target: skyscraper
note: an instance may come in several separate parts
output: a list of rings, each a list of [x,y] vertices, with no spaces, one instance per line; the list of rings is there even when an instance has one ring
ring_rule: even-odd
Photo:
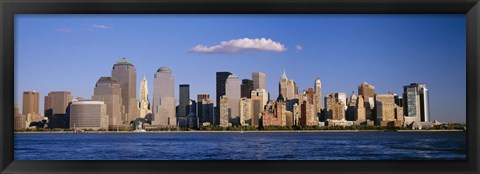
[[[199,119],[199,123],[207,122],[206,121],[206,120],[203,116],[202,108],[203,106],[203,101],[204,99],[208,99],[209,98],[209,94],[197,94],[197,115]],[[213,124],[212,122],[209,123]]]
[[[242,97],[240,101],[240,125],[251,125],[252,107],[252,103],[250,98]]]
[[[395,121],[395,109],[396,105],[394,99],[394,95],[392,94],[377,94],[375,95],[376,117],[378,122],[383,121]]]
[[[176,126],[175,107],[176,107],[174,95],[174,77],[171,70],[167,67],[160,67],[154,76],[153,104],[152,102],[153,109],[152,113],[153,113],[152,125],[163,126]]]
[[[69,106],[73,99],[73,97],[70,92],[66,91],[55,91],[48,93],[48,94],[44,99],[44,113],[45,117],[48,117],[48,127],[51,128],[69,128],[69,113]]]
[[[301,110],[300,125],[305,126],[317,126],[319,121],[317,116],[312,114],[315,112],[312,104],[308,102],[308,98],[307,101],[303,101],[303,102],[301,105]]]
[[[144,74],[140,83],[140,87],[139,96],[140,96],[139,101],[139,115],[141,118],[145,118],[147,115],[147,114],[151,113],[150,107],[150,103],[148,97],[148,83],[146,78]]]
[[[358,86],[358,94],[363,96],[364,98],[363,97],[364,102],[368,102],[369,100],[369,98],[374,97],[375,93],[375,87],[371,85],[366,82],[364,82]]]
[[[366,112],[364,104],[365,104],[363,100],[364,99],[362,95],[359,95],[357,99],[356,106],[356,110],[355,121],[359,123],[362,123],[366,121]]]
[[[23,96],[23,104],[22,115],[24,115],[26,116],[30,114],[31,115],[39,116],[40,115],[39,108],[39,93],[35,91],[24,91]]]
[[[347,105],[347,99],[346,101],[347,97],[346,99],[346,94],[345,92],[341,92],[339,93],[335,93],[335,97],[337,101],[342,101],[344,108],[345,109],[347,108],[346,103]]]
[[[219,107],[220,105],[220,97],[224,95],[225,95],[225,84],[227,79],[229,75],[232,75],[232,73],[228,72],[216,72],[216,107]]]
[[[265,73],[261,72],[254,72],[252,73],[253,85],[253,90],[258,89],[266,89],[266,77]]]
[[[190,95],[189,85],[187,84],[180,84],[179,87],[179,101],[178,116],[183,117],[187,116],[190,113],[186,110],[189,108],[187,108],[189,104],[190,97],[189,93]]]
[[[241,94],[240,89],[240,81],[239,77],[234,75],[229,75],[226,81],[225,87],[226,93],[225,95],[228,99],[229,105],[228,103],[229,109],[229,121],[234,125],[239,125],[240,108],[240,98]]]
[[[420,106],[421,117],[421,121],[424,122],[428,122],[430,121],[430,117],[429,100],[429,90],[427,89],[425,84],[419,84],[420,103],[421,107]]]
[[[280,94],[276,101],[269,102],[266,107],[266,109],[262,114],[262,126],[286,126],[287,124],[287,117],[286,104],[284,99]]]
[[[114,80],[110,77],[100,77],[96,83],[94,90],[94,95],[92,96],[92,100],[97,101],[103,101],[106,105],[106,113],[109,119],[108,124],[109,128],[115,128],[119,126],[128,126],[130,122],[126,116],[128,116],[124,113],[125,107],[122,103],[122,97],[121,93],[122,91],[119,84]]]
[[[45,117],[49,117],[49,119],[53,119],[51,117],[56,114],[67,114],[67,106],[68,108],[70,102],[72,102],[73,98],[71,94],[71,92],[65,91],[51,91],[44,99],[44,108],[45,114],[44,112]]]
[[[353,90],[352,93],[349,99],[348,99],[346,119],[349,121],[356,121],[356,109],[357,97],[354,92]]]
[[[264,89],[256,89],[251,92],[252,112],[252,116],[251,120],[250,125],[255,126],[259,126],[259,120],[261,116],[261,113],[264,112],[264,106],[267,104],[268,100],[268,92]]]
[[[217,123],[214,116],[214,100],[210,98],[204,98],[199,106],[201,106],[201,112],[199,112],[202,116],[200,123],[208,122],[208,123],[212,124],[212,125]]]
[[[373,115],[374,103],[375,88],[374,86],[367,83],[368,82],[364,82],[358,86],[358,94],[363,96],[363,99],[366,111],[366,115],[367,119],[372,120],[374,120]]]
[[[279,82],[279,94],[281,94],[285,100],[290,100],[296,98],[295,94],[298,92],[295,92],[296,88],[295,86],[296,86],[295,82],[293,80],[289,80],[287,77],[284,69],[283,73]]]
[[[254,81],[249,79],[244,79],[242,80],[241,89],[241,97],[251,98],[251,93],[253,89],[254,91]]]
[[[228,127],[229,125],[229,104],[228,97],[227,97],[224,95],[220,97],[219,115],[219,126],[222,127]]]
[[[129,62],[126,58],[122,58],[113,65],[112,72],[112,79],[116,81],[120,84],[122,99],[122,103],[125,107],[125,112],[127,115],[128,122],[132,121],[138,117],[138,110],[136,94],[136,70],[133,64]]]
[[[323,107],[322,98],[322,91],[321,82],[319,78],[316,78],[314,85],[314,109],[316,114],[319,114],[321,111]]]
[[[427,89],[425,84],[412,83],[412,84],[404,86],[403,102],[403,106],[405,118],[405,123],[408,124],[412,122],[420,122],[420,121],[424,122],[429,121],[429,106],[428,89]]]

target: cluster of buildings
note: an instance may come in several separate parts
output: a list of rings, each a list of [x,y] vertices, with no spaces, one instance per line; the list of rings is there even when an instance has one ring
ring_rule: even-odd
[[[266,75],[262,72],[253,72],[251,79],[242,79],[230,72],[216,72],[216,99],[210,98],[210,94],[198,94],[196,100],[191,100],[189,84],[180,84],[178,106],[174,96],[174,74],[168,67],[160,67],[154,75],[153,90],[153,98],[150,103],[147,80],[144,75],[140,82],[139,98],[137,98],[136,80],[137,76],[135,66],[123,57],[113,65],[111,76],[99,78],[95,85],[91,99],[74,98],[70,91],[53,91],[47,94],[44,99],[44,115],[40,116],[39,107],[40,94],[35,91],[24,91],[23,96],[23,109],[20,115],[18,106],[15,106],[15,129],[21,129],[32,127],[67,128],[80,129],[115,129],[132,127],[146,129],[164,127],[197,127],[214,125],[222,127],[237,126],[334,126],[373,125],[403,127],[413,127],[424,126],[430,122],[428,89],[425,84],[413,83],[405,86],[403,95],[391,94],[375,94],[375,87],[365,82],[358,86],[358,93],[352,92],[348,98],[345,92],[331,93],[322,97],[322,86],[319,78],[315,79],[312,88],[301,91],[295,81],[288,78],[284,70],[279,81],[279,96],[274,100],[270,100],[270,95],[266,88]]]

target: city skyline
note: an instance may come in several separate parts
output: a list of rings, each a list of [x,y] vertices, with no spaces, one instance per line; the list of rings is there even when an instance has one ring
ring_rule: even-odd
[[[377,50],[373,49],[377,44],[367,46],[363,45],[348,46],[346,33],[336,35],[340,40],[331,44],[336,46],[347,44],[350,55],[339,50],[315,49],[315,42],[290,39],[275,34],[265,35],[265,31],[258,34],[231,31],[222,38],[215,38],[209,41],[186,36],[181,40],[189,43],[174,43],[175,50],[165,50],[158,56],[139,53],[143,51],[153,54],[159,53],[154,48],[128,49],[111,54],[115,48],[104,46],[108,49],[103,52],[99,51],[100,55],[92,54],[93,47],[80,48],[65,46],[71,51],[90,52],[92,58],[87,56],[80,59],[75,55],[69,55],[68,61],[78,66],[66,68],[59,65],[69,65],[62,61],[53,68],[39,69],[39,73],[32,74],[26,70],[37,66],[53,64],[61,58],[57,56],[45,59],[48,54],[40,50],[34,50],[29,53],[22,52],[30,47],[43,37],[25,38],[22,31],[28,31],[32,28],[25,29],[33,22],[51,18],[49,23],[64,22],[61,17],[19,17],[19,40],[16,61],[16,103],[21,107],[22,103],[18,100],[23,91],[32,90],[40,91],[40,99],[51,91],[70,91],[74,97],[91,98],[96,81],[102,76],[109,76],[113,64],[124,56],[137,68],[137,90],[141,79],[144,73],[149,82],[148,93],[153,94],[153,75],[159,67],[166,66],[170,68],[175,79],[174,86],[176,105],[179,105],[178,84],[190,84],[190,98],[195,100],[197,95],[205,93],[215,99],[215,72],[228,71],[242,79],[252,79],[251,72],[260,71],[266,73],[266,87],[273,101],[278,95],[278,82],[284,67],[289,79],[294,79],[301,91],[314,87],[315,78],[319,77],[322,83],[322,97],[332,93],[344,92],[350,94],[353,90],[357,95],[357,86],[364,81],[375,86],[376,94],[394,93],[403,94],[403,86],[416,82],[428,84],[430,91],[431,120],[465,122],[465,50],[464,35],[464,15],[421,15],[417,16],[401,15],[392,19],[397,22],[412,23],[418,24],[423,32],[395,30],[395,25],[404,26],[378,17],[366,15],[359,17],[352,15],[326,15],[336,18],[339,28],[347,26],[342,20],[357,22],[365,31],[351,31],[363,33],[368,29],[377,31],[374,27],[362,25],[362,21],[379,21],[378,31],[389,29],[405,35],[412,33],[421,38],[412,38],[420,43],[409,42],[400,44],[401,48],[394,48],[402,38],[391,40],[392,47],[386,46]],[[69,36],[77,31],[82,35],[94,36],[96,31],[102,37],[110,32],[116,32],[116,37],[121,32],[114,29],[122,29],[117,17],[112,18],[108,25],[92,24],[91,29],[51,30],[40,27],[41,32],[51,32],[56,36],[52,45],[63,44],[59,41],[73,37]],[[243,38],[250,42],[264,42],[272,45],[273,50],[261,48],[245,51],[218,49],[222,47],[221,41],[233,41],[225,44],[237,42]],[[226,23],[225,18],[206,15],[199,17],[184,15],[178,18],[192,18],[192,22],[210,21],[222,21]],[[460,37],[437,38],[427,41],[421,34],[436,36],[455,31]],[[270,20],[273,28],[281,21],[278,17],[266,15],[258,21]],[[307,15],[308,19],[332,23],[331,19],[316,15]],[[372,40],[381,40],[388,32],[379,33],[368,32]],[[75,16],[87,23],[99,23],[98,18]],[[448,26],[443,30],[425,33],[431,27]],[[174,15],[159,18],[170,22],[178,20]],[[238,20],[250,19],[249,15],[243,16],[226,15]],[[415,61],[410,69],[402,69],[402,65],[409,64],[408,61]],[[403,51],[412,57],[403,58],[396,54]],[[292,21],[294,15],[280,15],[287,18],[286,22]],[[131,40],[149,39],[145,36],[137,36]],[[425,68],[428,62],[438,67],[436,68]],[[165,44],[162,40],[152,41],[147,43]],[[42,61],[32,58],[34,53],[40,56]],[[360,42],[362,35],[350,42]],[[171,59],[157,58],[171,54]],[[369,62],[376,62],[370,67],[364,68]],[[433,54],[428,50],[434,50],[442,52]],[[123,48],[134,45],[126,44],[119,47]],[[428,25],[419,21],[431,21]],[[422,57],[409,52],[421,53]],[[38,81],[55,82],[43,84]],[[444,63],[440,64],[429,61],[439,61]],[[66,72],[55,76],[51,75],[61,72]],[[390,53],[382,53],[386,48]],[[177,27],[188,24],[180,23]],[[151,94],[148,99],[152,102]],[[40,107],[44,102],[40,100]],[[453,105],[448,101],[455,101]],[[135,22],[134,17],[129,18]],[[325,42],[321,45],[328,46]],[[52,24],[47,26],[59,26]],[[269,25],[263,25],[264,29]],[[343,32],[349,30],[343,28]],[[434,54],[437,58],[431,58]],[[418,67],[424,67],[418,71]],[[445,67],[450,68],[446,72]],[[426,50],[421,51],[418,47]],[[321,55],[319,59],[316,55]]]

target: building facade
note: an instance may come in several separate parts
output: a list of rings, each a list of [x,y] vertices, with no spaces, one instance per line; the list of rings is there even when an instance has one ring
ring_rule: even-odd
[[[252,73],[253,85],[253,90],[258,89],[266,89],[266,77],[265,73],[261,72],[254,72]]]
[[[180,84],[179,87],[179,99],[178,112],[178,116],[183,117],[188,115],[189,113],[188,109],[188,105],[190,100],[190,89],[188,84]]]
[[[219,118],[219,126],[222,127],[228,127],[229,125],[229,99],[225,95],[220,97]]]
[[[39,108],[39,92],[33,91],[24,91],[23,94],[23,103],[22,107],[23,107],[22,111],[22,115],[33,115],[38,116],[40,115]]]
[[[92,100],[97,101],[101,101],[105,103],[107,107],[106,108],[109,121],[108,122],[109,128],[124,127],[128,127],[130,122],[125,112],[126,109],[122,102],[122,97],[121,93],[122,91],[119,83],[114,80],[110,77],[100,77],[95,86],[94,91],[94,95],[92,96]]]
[[[154,85],[152,105],[152,125],[156,126],[167,127],[173,127],[177,125],[176,114],[175,110],[176,104],[174,96],[174,77],[171,70],[167,67],[160,67],[154,76]]]
[[[202,109],[203,105],[203,100],[207,99],[209,98],[209,94],[197,94],[197,115],[199,119],[199,123],[207,122],[206,121],[206,120],[203,115]],[[212,124],[213,124],[213,122],[209,122]]]
[[[214,115],[214,100],[210,98],[205,98],[207,99],[203,99],[200,106],[201,106],[201,112],[200,112],[202,116],[201,118],[199,117],[200,121],[201,119],[200,123],[204,123],[207,122],[213,125],[214,123],[215,125],[216,121]]]
[[[216,72],[216,107],[219,107],[220,105],[220,97],[226,94],[225,87],[226,81],[229,75],[232,75],[232,73],[228,72]]]
[[[396,106],[393,94],[376,94],[375,97],[375,104],[376,112],[377,116],[376,117],[378,122],[383,121],[395,121],[395,110]]]
[[[242,97],[240,101],[240,125],[244,126],[245,125],[251,125],[252,111],[252,101],[250,98]]]
[[[72,102],[73,98],[71,94],[71,92],[65,91],[51,91],[44,99],[44,116],[49,118],[55,115],[56,114],[67,114],[67,106],[68,108],[70,102]]]
[[[139,101],[138,108],[139,106],[139,117],[142,118],[146,118],[147,116],[147,115],[151,114],[150,103],[148,93],[148,82],[144,74],[140,83],[140,87],[139,96],[140,96]]]
[[[139,109],[137,105],[136,89],[136,69],[133,64],[129,62],[126,58],[122,58],[113,65],[112,72],[112,79],[116,81],[120,85],[122,98],[122,103],[125,107],[125,112],[128,122],[133,121],[139,116],[138,111]]]
[[[428,89],[426,89],[426,85],[424,84],[412,83],[412,84],[404,86],[403,101],[403,106],[405,118],[405,124],[410,124],[414,122],[424,122],[429,121],[429,104]]]
[[[322,90],[320,78],[316,78],[315,80],[314,87],[314,109],[316,114],[319,115],[320,115],[322,108],[323,110],[322,94]]]
[[[241,89],[241,97],[251,98],[251,92],[253,91],[254,87],[254,81],[249,79],[244,79],[242,80]]]
[[[108,129],[108,124],[107,105],[102,101],[92,101],[85,100],[81,101],[73,101],[71,105],[70,116],[70,127],[76,129],[92,129],[96,130],[103,129]]]
[[[240,113],[240,98],[241,94],[240,89],[240,81],[239,77],[234,75],[231,75],[227,78],[225,86],[226,93],[225,95],[228,99],[229,105],[228,103],[229,109],[229,122],[233,124],[234,125],[239,125],[240,123],[239,119]]]

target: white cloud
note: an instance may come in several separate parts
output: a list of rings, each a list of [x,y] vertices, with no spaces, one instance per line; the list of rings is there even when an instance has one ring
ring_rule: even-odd
[[[297,52],[301,51],[303,48],[301,45],[296,45],[295,47]]]
[[[70,32],[73,30],[69,28],[60,28],[55,31],[60,32]]]
[[[200,44],[191,49],[190,51],[198,53],[237,53],[250,50],[266,51],[281,52],[288,50],[284,45],[279,42],[276,42],[270,39],[264,38],[257,38],[253,39],[249,38],[244,38],[242,39],[237,39],[226,41],[219,42],[221,44],[210,46],[210,47]]]
[[[94,28],[101,29],[107,29],[111,28],[111,27],[107,25],[102,25],[96,24],[91,26]]]

